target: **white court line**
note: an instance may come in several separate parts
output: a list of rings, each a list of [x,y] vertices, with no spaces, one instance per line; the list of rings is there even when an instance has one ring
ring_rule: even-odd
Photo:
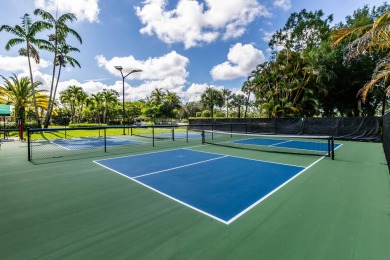
[[[227,155],[230,157],[232,157],[242,159],[254,161],[269,163],[280,165],[290,166],[303,168],[306,166],[301,166],[289,164],[282,163],[270,161],[254,159],[252,158],[243,157],[231,155]],[[218,155],[220,155],[222,156],[226,154],[223,154],[212,152],[198,151],[200,150],[192,150],[188,148],[192,148],[193,147],[189,147],[187,148],[181,148],[183,149],[192,151],[196,151],[206,153]],[[209,144],[204,144],[207,145]],[[195,147],[197,147],[196,145]]]
[[[292,140],[289,140],[285,141],[277,143],[270,145],[268,146],[274,146],[278,145],[289,142],[292,142]]]
[[[190,166],[207,162],[224,158],[229,157],[228,155],[224,156],[223,156],[211,159],[206,160],[193,163],[176,167],[171,168],[154,172],[141,175],[133,177],[134,179],[146,176],[153,175],[159,173],[173,170]]]
[[[150,175],[148,174],[142,175],[134,177],[130,177],[115,170],[101,164],[97,161],[92,161],[95,163],[126,178],[134,181],[168,198],[173,200],[194,210],[212,218],[221,222],[227,225],[231,224],[233,222],[270,196],[277,191],[307,170],[312,167],[326,157],[324,156],[314,162],[307,167],[298,166],[278,163],[258,160],[247,158],[227,155],[223,155],[223,156],[216,158],[204,161],[198,162],[199,163],[223,158],[228,157],[233,157],[255,161],[264,162],[283,165],[303,168],[302,170],[286,181],[264,196],[254,203],[249,206],[245,209],[227,221],[221,219],[211,214],[193,206],[182,201],[158,190],[135,179],[143,176]],[[155,173],[171,170],[196,164],[198,163],[194,163],[183,166],[173,168],[156,172]],[[186,148],[182,149],[193,151],[212,154],[222,155],[222,154],[193,150]],[[163,151],[159,151],[157,152],[150,152],[152,153],[165,152]],[[138,156],[137,154],[132,156]],[[180,150],[179,148],[175,150]],[[143,155],[142,153],[138,155]],[[149,174],[154,174],[153,172]]]
[[[251,205],[245,209],[229,220],[225,223],[228,225],[246,213],[260,203],[287,184],[304,172],[316,164],[320,161],[326,157],[324,156],[322,157],[298,173],[283,183],[267,194]]]
[[[114,159],[130,157],[140,156],[142,155],[158,153],[170,151],[181,150],[186,148],[184,148],[171,148],[173,149],[161,150],[151,152],[139,153],[141,154],[125,155],[116,157],[112,157],[110,158],[97,160],[97,161],[101,161]],[[195,145],[197,146],[194,146],[186,147],[189,148],[199,147],[203,145]],[[196,150],[190,150],[192,151],[198,151]],[[191,149],[187,149],[189,150]],[[95,162],[94,160],[93,162]]]

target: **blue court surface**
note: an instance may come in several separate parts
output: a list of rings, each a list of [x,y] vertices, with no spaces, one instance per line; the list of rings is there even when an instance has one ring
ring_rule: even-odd
[[[98,164],[139,183],[153,190],[204,214],[228,225],[306,169],[302,167],[254,160],[230,156],[183,149],[159,152],[94,161]]]
[[[321,152],[327,152],[328,150],[328,143],[326,142],[321,143],[321,142],[306,141],[286,140],[275,139],[259,138],[249,138],[251,139],[247,139],[232,141],[236,143],[259,146],[271,146],[289,149],[301,150]],[[341,145],[335,143],[334,146],[335,149],[339,147]]]
[[[79,138],[61,139],[57,139],[50,141],[56,145],[61,147],[67,150],[78,150],[104,147],[104,139],[105,138],[102,137],[98,138]],[[132,140],[110,137],[106,137],[106,145],[109,146],[115,146],[126,145],[139,144],[143,142],[141,142]]]

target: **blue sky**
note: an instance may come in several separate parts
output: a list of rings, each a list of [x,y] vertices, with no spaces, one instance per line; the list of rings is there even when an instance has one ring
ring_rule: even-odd
[[[334,24],[343,21],[347,15],[351,15],[353,11],[366,5],[371,7],[383,4],[383,0],[332,0],[318,1],[296,0],[184,0],[178,1],[162,0],[13,0],[0,0],[5,8],[0,8],[0,24],[15,25],[20,24],[22,15],[29,12],[34,20],[39,19],[32,14],[37,7],[53,13],[58,8],[60,14],[71,12],[77,16],[78,21],[67,25],[79,33],[84,40],[81,45],[69,35],[69,43],[80,49],[81,53],[71,53],[80,63],[82,69],[69,67],[62,71],[59,87],[59,92],[71,85],[82,86],[87,93],[92,94],[110,88],[117,90],[122,100],[122,78],[114,66],[121,65],[126,73],[134,69],[142,69],[144,72],[131,74],[125,81],[125,100],[134,100],[145,98],[155,88],[162,88],[177,92],[183,101],[197,101],[206,87],[227,88],[238,93],[243,83],[255,66],[269,58],[268,39],[276,30],[281,29],[292,12],[298,12],[303,9],[311,11],[322,9],[326,16],[334,14]],[[0,74],[8,78],[14,73],[21,76],[27,76],[27,58],[18,56],[18,49],[24,46],[16,46],[10,51],[6,51],[4,47],[7,41],[14,36],[5,32],[0,32]],[[52,54],[42,51],[40,65],[34,65],[34,79],[43,82],[42,89],[48,89],[51,81],[52,61]],[[45,38],[50,32],[46,31],[38,36]]]

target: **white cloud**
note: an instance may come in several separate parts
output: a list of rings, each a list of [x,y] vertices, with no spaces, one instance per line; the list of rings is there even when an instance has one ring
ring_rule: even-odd
[[[49,12],[56,12],[58,8],[59,13],[71,13],[75,14],[78,20],[82,21],[86,20],[90,22],[99,22],[98,16],[99,12],[98,0],[67,0],[35,0],[35,6]]]
[[[235,79],[241,77],[247,76],[258,64],[265,61],[265,57],[262,51],[257,49],[251,44],[246,44],[238,43],[231,47],[227,56],[228,60],[223,63],[213,67],[211,71],[211,75],[214,80],[228,80]]]
[[[0,70],[2,70],[12,72],[29,72],[28,62],[27,57],[19,56],[12,57],[8,56],[4,56],[0,55]],[[36,64],[34,60],[32,58],[31,63],[33,72],[34,71],[39,70],[39,69],[48,67],[51,63],[51,62],[41,59],[39,64]]]
[[[183,95],[182,98],[183,98],[189,102],[197,102],[201,100],[201,96],[202,94],[207,88],[212,87],[212,88],[220,90],[224,88],[225,87],[212,85],[205,84],[207,83],[201,84],[193,83],[186,91]]]
[[[265,7],[261,5],[255,0],[231,0],[227,1],[213,0],[205,0],[204,4],[196,0],[183,0],[179,1],[175,9],[166,11],[167,1],[161,0],[146,0],[141,7],[139,6],[135,7],[137,16],[145,26],[139,31],[143,34],[152,35],[156,34],[159,39],[168,44],[177,43],[183,43],[186,49],[193,47],[212,42],[222,35],[223,39],[235,38],[241,36],[246,31],[246,26],[259,16],[269,16],[270,14]]]
[[[179,96],[184,97],[185,95],[183,89],[186,83],[186,79],[188,76],[187,66],[189,62],[188,58],[181,55],[174,51],[171,52],[160,57],[151,57],[145,60],[136,60],[133,56],[123,57],[114,57],[108,60],[102,55],[95,56],[99,67],[103,67],[113,75],[119,78],[121,77],[120,72],[113,67],[116,66],[122,66],[124,75],[134,69],[140,69],[144,71],[132,74],[125,82],[125,100],[132,100],[145,99],[156,88],[161,88],[176,92]],[[119,92],[122,99],[122,81],[117,81],[113,87],[115,89]],[[132,86],[127,83],[131,81],[131,79],[144,80],[140,86]]]
[[[120,76],[120,73],[113,66],[122,66],[124,75],[134,69],[140,69],[144,71],[132,74],[130,77],[134,79],[157,80],[162,80],[168,77],[180,77],[185,78],[188,76],[188,72],[186,68],[189,62],[188,58],[179,54],[173,51],[161,57],[149,58],[146,60],[136,60],[133,56],[123,57],[114,57],[108,61],[103,55],[98,55],[94,58],[97,60],[99,67],[103,67],[107,70],[113,75]]]
[[[268,32],[264,31],[264,35],[262,39],[266,42],[268,43],[272,38],[272,36],[276,33],[274,32]]]
[[[275,6],[281,8],[286,11],[290,9],[291,7],[291,0],[275,0],[273,4]]]

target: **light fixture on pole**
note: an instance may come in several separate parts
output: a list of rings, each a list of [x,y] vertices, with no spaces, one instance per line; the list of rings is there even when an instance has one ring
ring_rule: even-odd
[[[122,104],[122,119],[124,122],[125,118],[125,96],[124,85],[124,81],[126,77],[133,73],[140,72],[142,72],[142,70],[138,69],[133,70],[128,73],[129,74],[123,75],[123,67],[121,66],[114,66],[115,68],[116,69],[120,71],[122,78],[122,93],[123,97]],[[123,128],[123,133],[125,136],[125,128]]]

